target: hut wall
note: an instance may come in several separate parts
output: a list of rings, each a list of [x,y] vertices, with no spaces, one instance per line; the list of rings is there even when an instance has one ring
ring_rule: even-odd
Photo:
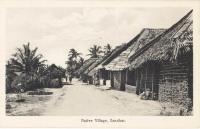
[[[121,90],[121,91],[125,91],[126,76],[126,71],[124,70],[122,71],[115,71],[111,72],[113,73],[113,75],[114,89]]]
[[[136,88],[134,89],[136,94],[139,94],[148,89],[155,94],[157,94],[153,97],[152,95],[152,99],[156,99],[158,98],[159,84],[158,86],[159,82],[160,72],[160,67],[159,63],[154,61],[149,61],[151,62],[146,63],[142,66],[141,67],[136,69],[136,74],[135,72],[136,78],[135,80]]]
[[[111,86],[110,83],[112,82],[109,80],[106,81],[106,86]]]
[[[103,69],[101,70],[100,71],[100,85],[106,85],[110,83],[106,81],[109,80],[110,80],[110,71]]]
[[[121,81],[120,90],[125,91],[126,77],[126,71],[124,70],[122,71],[121,72]]]
[[[87,76],[87,80],[89,83],[90,84],[94,84],[93,77],[89,76]]]
[[[120,90],[121,80],[121,72],[119,71],[113,71],[113,77],[114,85],[114,89]]]
[[[111,87],[114,87],[114,80],[113,73],[114,72],[110,71],[110,83]]]
[[[136,71],[134,70],[129,71],[131,70],[127,70],[127,81],[125,86],[126,92],[131,93],[136,93]]]
[[[193,99],[193,70],[192,61],[193,61],[191,53],[189,53],[179,57],[177,61],[172,63],[170,62],[163,62],[163,67],[161,71],[161,77],[159,81],[159,100],[162,101],[166,101],[181,104],[185,105],[187,104],[187,100],[188,98]]]
[[[136,86],[136,75],[135,70],[130,70],[132,71],[128,70],[127,71],[127,80],[126,84],[133,86]]]
[[[83,74],[82,73],[81,78],[82,82],[87,83],[87,76]]]

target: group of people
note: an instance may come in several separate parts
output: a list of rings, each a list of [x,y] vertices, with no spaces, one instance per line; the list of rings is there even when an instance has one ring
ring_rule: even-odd
[[[70,75],[66,74],[65,77],[67,83],[69,78],[69,82],[71,85],[72,80],[72,76],[73,75],[69,74]]]

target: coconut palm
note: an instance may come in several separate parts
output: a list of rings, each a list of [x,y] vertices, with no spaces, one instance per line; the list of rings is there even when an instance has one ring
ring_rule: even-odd
[[[70,49],[69,53],[68,57],[69,55],[69,58],[77,60],[78,57],[79,59],[80,55],[82,55],[82,53],[78,53],[75,49]]]
[[[23,48],[17,48],[17,51],[14,55],[13,53],[13,58],[11,58],[11,66],[15,71],[25,73],[27,75],[33,74],[37,72],[39,67],[43,66],[45,61],[47,60],[41,60],[43,56],[40,54],[36,55],[37,50],[38,48],[36,47],[35,49],[31,50],[30,48],[30,44],[28,43],[27,45],[23,45]]]
[[[71,58],[69,58],[67,62],[66,60],[67,68],[68,75],[69,74],[73,74],[73,73],[77,68],[78,64],[77,61]]]
[[[90,53],[90,54],[87,55],[91,56],[91,58],[98,58],[102,52],[101,50],[101,46],[94,45],[94,46],[89,49],[88,49]]]
[[[104,46],[104,54],[107,55],[111,52],[112,48],[110,44],[106,44],[108,45]]]
[[[80,58],[78,62],[78,63],[81,67],[83,65],[85,60],[83,59],[85,58],[80,57]]]

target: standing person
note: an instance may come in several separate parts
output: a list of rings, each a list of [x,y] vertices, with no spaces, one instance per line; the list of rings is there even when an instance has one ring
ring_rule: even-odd
[[[65,76],[66,82],[68,81],[68,75]]]
[[[69,81],[71,85],[72,79],[72,75],[69,75]]]
[[[65,75],[66,83],[68,80],[68,75],[66,71]]]

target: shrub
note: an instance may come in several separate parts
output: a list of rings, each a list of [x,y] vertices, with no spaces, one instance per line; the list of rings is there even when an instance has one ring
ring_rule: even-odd
[[[29,90],[32,90],[37,88],[41,85],[38,84],[38,80],[36,76],[28,76],[24,74],[20,74],[22,75],[17,76],[14,80],[11,85],[11,87],[14,93],[15,92],[21,92]]]
[[[50,88],[56,88],[60,87],[59,82],[59,80],[57,79],[52,79],[50,82]]]

